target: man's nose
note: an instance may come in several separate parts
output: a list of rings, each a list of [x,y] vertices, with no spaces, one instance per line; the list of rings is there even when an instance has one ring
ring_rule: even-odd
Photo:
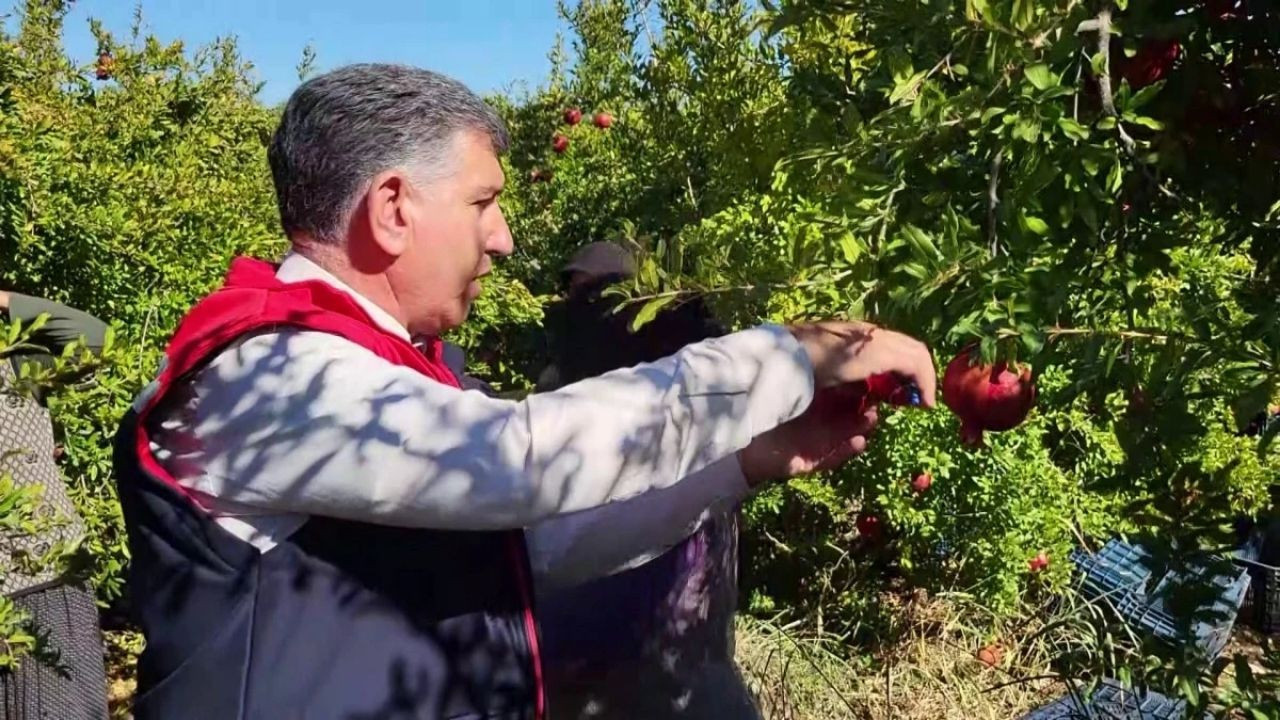
[[[514,251],[514,241],[505,217],[499,214],[497,225],[488,235],[486,243],[486,252],[499,256],[508,256]]]

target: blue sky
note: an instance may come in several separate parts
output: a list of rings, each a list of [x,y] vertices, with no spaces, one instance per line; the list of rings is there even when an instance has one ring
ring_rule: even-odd
[[[318,70],[357,61],[394,61],[410,63],[449,74],[479,92],[498,91],[523,80],[531,89],[545,78],[550,66],[548,58],[557,30],[564,30],[553,0],[407,0],[388,2],[373,0],[141,0],[145,28],[164,41],[183,39],[190,51],[220,36],[237,35],[242,55],[254,64],[259,79],[266,82],[261,98],[270,104],[284,100],[297,83],[296,67],[308,42],[316,49]],[[96,51],[87,20],[94,16],[122,40],[128,36],[136,3],[129,0],[77,0],[67,20],[65,43],[75,59],[88,61]],[[4,4],[13,8],[18,4],[12,0]]]

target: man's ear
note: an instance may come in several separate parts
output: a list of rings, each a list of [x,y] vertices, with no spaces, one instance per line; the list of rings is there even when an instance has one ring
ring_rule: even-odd
[[[408,207],[412,190],[412,186],[407,176],[399,170],[389,170],[378,174],[373,179],[365,196],[364,210],[371,238],[379,250],[392,257],[398,257],[405,253],[410,246],[412,234],[412,215]]]

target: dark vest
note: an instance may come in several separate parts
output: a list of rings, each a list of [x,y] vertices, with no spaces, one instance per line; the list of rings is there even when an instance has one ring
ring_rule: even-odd
[[[470,532],[406,529],[311,516],[300,530],[265,554],[221,528],[150,455],[146,420],[172,388],[241,336],[282,325],[332,333],[442,383],[459,385],[441,359],[438,340],[421,350],[379,328],[351,298],[321,282],[281,283],[268,263],[241,258],[234,262],[223,287],[195,306],[179,326],[169,346],[161,374],[126,417],[116,438],[115,467],[132,556],[129,581],[134,613],[148,642],[138,664],[137,720],[454,720],[538,720],[545,713],[529,565],[522,531]]]

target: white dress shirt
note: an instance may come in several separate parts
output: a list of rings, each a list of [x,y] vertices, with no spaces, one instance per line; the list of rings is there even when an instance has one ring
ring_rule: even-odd
[[[813,372],[806,354],[786,328],[767,325],[688,346],[672,356],[511,402],[443,385],[333,334],[281,327],[240,339],[173,391],[149,422],[152,449],[158,461],[228,530],[266,553],[314,514],[397,526],[467,530],[526,528],[533,569],[542,587],[574,583],[646,562],[690,534],[708,511],[738,503],[749,493],[735,454],[755,436],[800,414],[813,398]],[[408,340],[410,335],[394,318],[308,259],[291,253],[276,272],[282,282],[320,280],[352,296],[381,328]]]

